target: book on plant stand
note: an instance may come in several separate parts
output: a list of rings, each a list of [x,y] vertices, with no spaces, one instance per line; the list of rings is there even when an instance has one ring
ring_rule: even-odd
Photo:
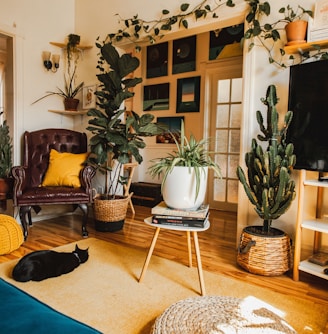
[[[152,222],[153,224],[166,225],[176,226],[193,227],[198,227],[203,228],[208,220],[209,212],[207,212],[207,214],[205,218],[184,217],[180,216],[178,216],[156,215],[152,216]]]
[[[204,204],[197,210],[182,210],[169,208],[165,203],[164,200],[157,205],[151,209],[151,214],[154,215],[168,216],[179,217],[186,217],[198,219],[205,219],[207,215],[209,210],[209,206],[208,204]]]

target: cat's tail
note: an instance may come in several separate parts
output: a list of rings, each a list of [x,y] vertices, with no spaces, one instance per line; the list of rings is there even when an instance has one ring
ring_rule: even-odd
[[[35,270],[38,265],[38,261],[30,261],[30,263],[28,264],[19,261],[13,269],[12,274],[13,279],[20,282],[27,282],[33,279],[34,273]]]

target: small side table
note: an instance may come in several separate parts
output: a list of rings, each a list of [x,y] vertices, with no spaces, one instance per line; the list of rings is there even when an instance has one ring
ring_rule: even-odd
[[[183,231],[187,233],[188,254],[189,262],[189,267],[192,267],[192,261],[191,244],[190,231],[193,235],[196,257],[198,273],[200,285],[201,294],[202,296],[206,295],[205,286],[203,275],[202,267],[201,258],[197,233],[199,232],[206,231],[210,227],[210,223],[208,220],[203,228],[196,227],[176,226],[173,225],[155,224],[152,223],[152,217],[148,217],[143,221],[148,225],[156,228],[150,247],[139,278],[140,283],[143,279],[149,264],[160,230],[163,229],[178,231]]]

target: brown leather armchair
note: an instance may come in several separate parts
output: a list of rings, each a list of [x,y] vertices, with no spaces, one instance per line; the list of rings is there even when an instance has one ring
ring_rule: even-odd
[[[25,131],[23,141],[23,166],[16,166],[12,168],[12,174],[14,179],[13,200],[14,206],[18,208],[26,240],[28,233],[28,223],[32,226],[31,211],[32,207],[38,213],[41,209],[41,205],[47,205],[72,204],[74,209],[78,207],[82,210],[83,214],[82,225],[82,233],[83,237],[87,237],[88,233],[86,228],[88,216],[88,204],[92,202],[93,197],[92,192],[91,181],[95,174],[95,169],[90,166],[84,166],[80,173],[79,178],[81,183],[81,187],[55,186],[40,186],[47,170],[49,163],[50,150],[54,149],[60,153],[65,152],[78,154],[87,152],[87,139],[86,134],[66,129],[44,129],[32,132]]]

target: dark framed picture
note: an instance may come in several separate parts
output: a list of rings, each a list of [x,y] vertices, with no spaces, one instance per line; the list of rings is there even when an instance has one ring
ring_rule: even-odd
[[[210,32],[209,60],[220,59],[228,57],[238,56],[242,55],[243,51],[242,47],[240,42],[244,35],[244,24],[236,25],[220,29],[215,30]]]
[[[165,83],[161,84],[144,86],[143,105],[143,111],[169,110],[169,83]]]
[[[175,142],[172,136],[173,135],[180,143],[180,138],[181,122],[185,120],[183,116],[176,116],[174,117],[157,117],[157,122],[165,124],[169,127],[168,128],[167,132],[161,134],[156,136],[156,143],[167,144],[174,144]]]
[[[147,58],[146,77],[148,78],[152,78],[169,75],[168,74],[168,42],[163,43],[147,46]]]
[[[176,40],[173,41],[173,62],[172,73],[174,74],[186,72],[195,71],[196,69],[196,35]]]
[[[200,102],[200,75],[195,77],[185,78],[178,79],[177,84],[177,96],[176,111],[177,113],[188,112],[199,112]]]

